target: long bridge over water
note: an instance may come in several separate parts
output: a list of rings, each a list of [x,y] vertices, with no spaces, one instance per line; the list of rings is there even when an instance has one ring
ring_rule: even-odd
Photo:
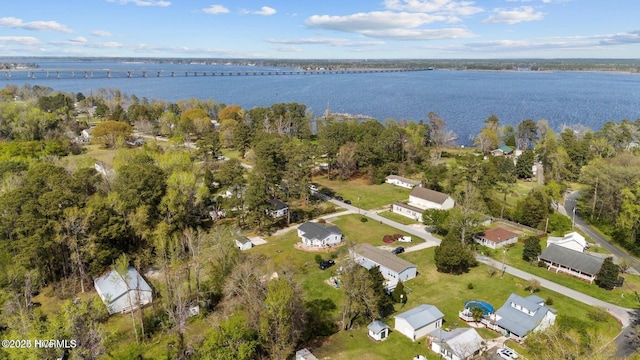
[[[214,71],[194,70],[182,71],[170,70],[172,71],[141,69],[133,70],[87,69],[39,69],[12,69],[2,70],[5,80],[10,80],[15,77],[23,79],[51,79],[90,78],[128,78],[171,77],[236,76],[271,76],[294,75],[299,76],[316,75],[349,74],[385,73],[423,71],[432,70],[434,68],[408,69],[357,69],[349,70],[345,69],[341,70],[293,70],[289,71],[279,70],[263,70],[253,71],[241,70]]]

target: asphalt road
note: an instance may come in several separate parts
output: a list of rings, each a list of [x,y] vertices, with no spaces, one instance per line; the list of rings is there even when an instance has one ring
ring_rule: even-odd
[[[581,194],[577,191],[572,192],[566,197],[564,206],[568,215],[572,220],[575,226],[581,230],[600,246],[608,251],[620,259],[626,259],[630,266],[629,270],[636,273],[640,272],[640,261],[636,258],[617,246],[611,243],[597,232],[581,218],[579,213],[576,209],[576,202],[580,195]]]

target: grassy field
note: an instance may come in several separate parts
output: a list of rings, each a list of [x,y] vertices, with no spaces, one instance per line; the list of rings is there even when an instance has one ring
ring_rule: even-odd
[[[391,211],[384,211],[377,214],[379,215],[386,218],[402,224],[407,225],[417,224],[418,222],[402,215],[395,213]]]
[[[368,243],[376,246],[385,245],[382,240],[385,235],[393,235],[397,233],[401,233],[400,231],[387,225],[378,223],[379,222],[368,219],[367,222],[360,222],[360,216],[356,214],[344,215],[332,222],[342,230],[346,238],[346,240],[355,243]],[[393,246],[396,244],[390,244]]]
[[[361,178],[348,181],[332,180],[327,180],[326,177],[316,177],[312,180],[321,186],[321,190],[325,189],[333,191],[337,195],[343,196],[346,199],[351,200],[353,205],[368,210],[382,208],[397,201],[404,200],[408,200],[410,190],[388,184],[370,185],[366,180]]]
[[[522,243],[516,243],[513,247],[509,248],[506,254],[505,259],[507,264],[514,267],[586,294],[610,303],[629,308],[640,308],[640,304],[636,299],[634,291],[640,291],[640,277],[635,275],[628,274],[624,274],[625,281],[622,287],[610,291],[602,289],[595,284],[590,284],[565,274],[561,273],[556,273],[537,266],[537,263],[532,265],[522,259],[522,253],[524,247]],[[502,262],[502,254],[494,251],[494,258]],[[546,242],[542,240],[541,245],[543,249],[546,248]]]
[[[404,284],[410,289],[407,304],[402,308],[395,306],[398,312],[405,311],[423,303],[436,305],[445,315],[444,328],[467,327],[466,323],[458,318],[458,313],[463,307],[465,301],[473,299],[483,300],[492,304],[496,309],[500,307],[512,292],[525,296],[531,295],[523,289],[526,285],[524,281],[506,274],[502,279],[498,276],[490,276],[486,266],[481,265],[462,275],[443,274],[436,271],[433,258],[434,248],[422,251],[399,255],[416,264],[420,275]],[[388,340],[381,343],[375,343],[366,336],[366,326],[357,329],[338,333],[328,339],[318,348],[312,350],[318,358],[345,359],[410,359],[417,354],[425,354],[430,360],[439,358],[427,349],[424,339],[413,343],[401,334],[392,332]],[[553,306],[560,316],[572,316],[589,322],[590,328],[597,329],[608,338],[612,338],[619,332],[619,326],[613,317],[602,323],[591,322],[587,314],[591,307],[557,293],[543,289],[535,295],[545,298],[553,298]],[[497,333],[488,330],[479,332],[487,339],[497,337]],[[382,320],[393,328],[393,316]],[[469,284],[473,284],[473,289],[469,290]]]

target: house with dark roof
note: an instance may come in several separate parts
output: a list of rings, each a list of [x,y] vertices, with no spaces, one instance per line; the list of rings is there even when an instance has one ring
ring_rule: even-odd
[[[361,243],[363,244],[356,244],[350,251],[352,259],[358,264],[366,268],[367,270],[377,266],[383,276],[387,281],[386,288],[392,290],[399,281],[406,281],[414,278],[417,274],[417,270],[416,265],[401,258],[389,251],[378,248],[369,244]]]
[[[417,221],[422,222],[422,214],[424,210],[429,209],[447,210],[453,208],[456,202],[447,194],[432,190],[420,187],[414,187],[410,193],[408,203],[402,202],[397,202],[392,205],[392,212],[414,219]]]
[[[557,273],[562,272],[589,282],[590,284],[596,279],[604,261],[604,259],[567,248],[554,244],[550,244],[538,257],[539,261],[543,261],[547,266],[547,270],[553,270]]]
[[[298,228],[298,235],[301,239],[302,244],[309,247],[315,247],[319,248],[331,246],[335,246],[342,243],[342,232],[337,226],[327,225],[311,222],[302,223]]]
[[[267,201],[269,209],[268,208],[268,213],[271,217],[276,218],[281,218],[287,216],[289,209],[288,205],[280,200],[278,199],[269,199]]]
[[[441,327],[443,323],[444,314],[436,307],[434,305],[422,304],[412,309],[394,316],[395,321],[394,330],[406,336],[413,341],[425,336],[429,333]]]
[[[94,279],[94,286],[98,294],[107,308],[109,314],[130,312],[153,301],[152,289],[134,267],[128,267],[127,271],[124,275],[119,273],[114,269],[110,269],[100,276]]]
[[[436,329],[428,334],[427,338],[431,345],[431,349],[445,359],[450,360],[459,360],[475,358],[484,350],[484,340],[474,328],[457,328],[450,331],[446,331],[442,329]]]
[[[408,189],[412,189],[417,186],[421,186],[421,182],[416,180],[410,179],[396,175],[390,175],[386,177],[385,182],[391,184],[395,186],[403,187]]]
[[[512,293],[502,307],[493,314],[485,317],[482,321],[487,327],[500,332],[509,337],[520,341],[524,339],[528,333],[543,330],[555,323],[556,315],[556,310],[544,305],[544,299],[534,295],[529,296],[525,298]]]
[[[500,248],[506,245],[515,244],[518,240],[518,234],[509,230],[505,229],[501,227],[497,227],[488,229],[473,236],[474,241],[481,245],[494,249]]]

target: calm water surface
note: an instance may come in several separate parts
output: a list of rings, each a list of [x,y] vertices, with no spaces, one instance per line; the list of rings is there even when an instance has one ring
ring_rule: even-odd
[[[224,76],[184,76],[184,72],[205,71],[289,71],[293,69],[210,65],[142,64],[106,62],[39,61],[40,69],[61,69],[59,80],[52,72],[48,78],[39,72],[36,79],[28,79],[25,72],[13,74],[11,80],[0,75],[0,87],[9,84],[24,84],[48,86],[64,92],[83,92],[86,96],[101,88],[117,88],[126,93],[142,97],[172,101],[192,98],[212,99],[219,103],[238,104],[244,108],[267,107],[279,102],[296,102],[305,104],[316,115],[321,115],[327,108],[334,112],[362,114],[381,120],[390,118],[418,121],[432,111],[438,114],[458,136],[460,144],[468,144],[483,126],[483,121],[491,114],[497,115],[503,124],[515,125],[525,119],[547,119],[553,128],[558,129],[564,124],[579,124],[598,129],[607,121],[633,120],[640,119],[640,75],[634,74],[570,72],[494,72],[441,70],[414,72],[317,75]],[[93,78],[83,78],[84,70],[93,71]],[[137,71],[132,79],[125,76],[128,70]],[[112,78],[106,78],[106,68],[115,72]],[[76,78],[71,78],[68,69],[76,69]],[[148,77],[144,79],[139,71],[148,70]],[[176,73],[176,77],[170,77],[171,70]],[[161,77],[157,77],[157,71],[162,71]]]

